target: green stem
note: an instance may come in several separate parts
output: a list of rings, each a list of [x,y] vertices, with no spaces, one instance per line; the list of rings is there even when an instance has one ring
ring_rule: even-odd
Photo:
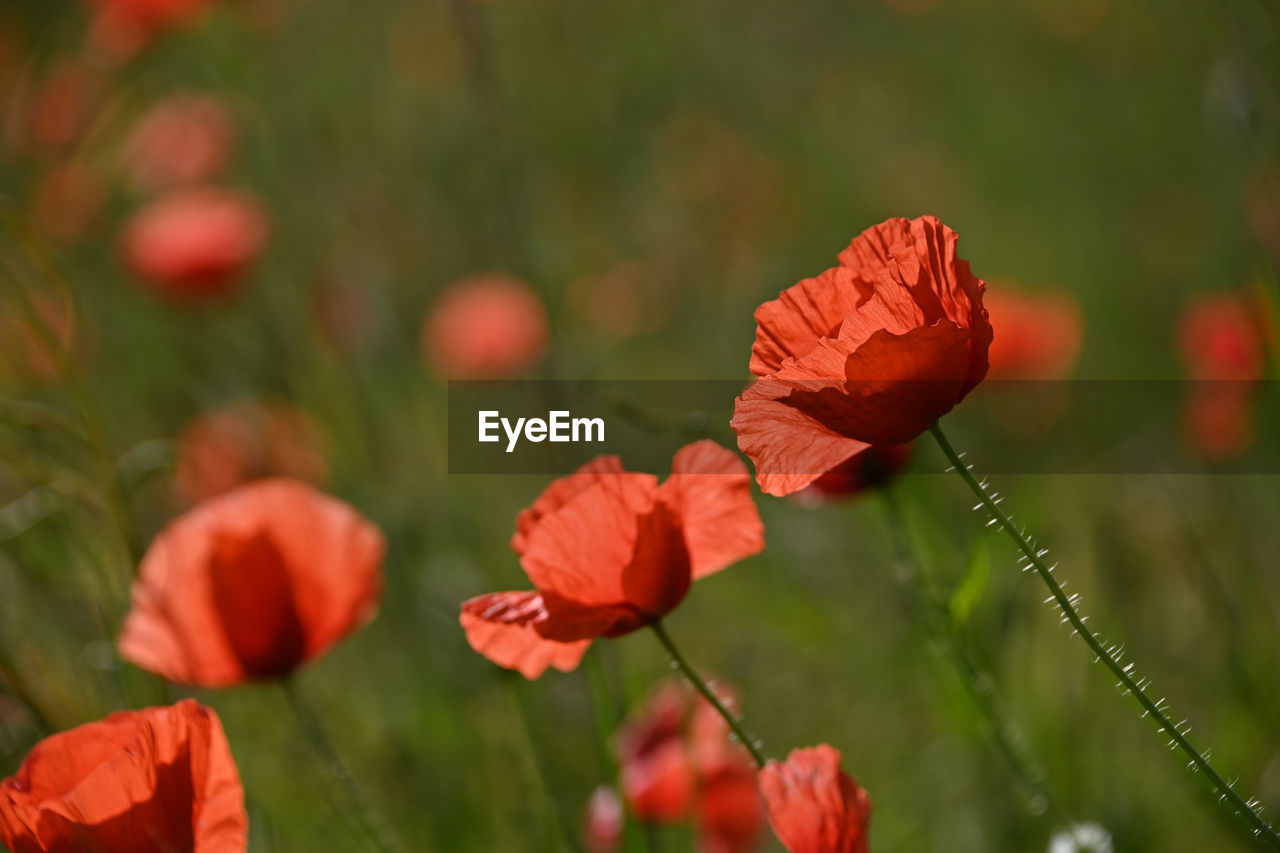
[[[576,828],[572,820],[560,804],[551,787],[550,763],[535,733],[537,727],[533,724],[534,714],[523,688],[524,684],[518,682],[514,673],[504,673],[503,677],[517,711],[519,727],[532,766],[531,771],[541,789],[544,801],[543,814],[546,820],[548,841],[562,849],[578,853],[581,849]]]
[[[946,603],[922,572],[912,546],[904,512],[891,487],[886,487],[883,492],[890,532],[900,569],[899,578],[921,616],[921,621],[932,640],[944,651],[972,705],[985,724],[988,735],[1030,795],[1028,806],[1033,813],[1040,814],[1055,804],[1046,772],[1030,753],[1015,722],[1011,719],[993,686],[993,680],[969,651]]]
[[[368,801],[349,769],[328,738],[318,718],[292,680],[284,680],[281,685],[287,701],[311,747],[343,790],[355,821],[374,847],[385,853],[402,853],[403,847],[374,817]]]
[[[650,626],[676,665],[695,688],[725,720],[736,737],[749,752],[758,766],[763,769],[767,765],[767,760],[754,739],[745,730],[740,722],[727,708],[683,656],[660,621],[654,621]]]
[[[992,522],[1003,529],[1049,589],[1053,600],[1061,610],[1063,618],[1086,643],[1097,658],[1110,670],[1126,693],[1130,693],[1157,725],[1157,730],[1170,737],[1170,745],[1179,749],[1190,759],[1190,765],[1204,774],[1218,794],[1220,801],[1228,803],[1250,828],[1251,834],[1272,849],[1280,850],[1280,836],[1259,813],[1257,800],[1243,798],[1186,736],[1189,727],[1185,722],[1174,724],[1164,700],[1154,701],[1148,692],[1149,680],[1136,678],[1134,663],[1122,664],[1118,646],[1109,646],[1089,627],[1077,608],[1078,596],[1068,596],[1054,575],[1054,567],[1044,563],[1045,551],[1038,548],[1028,536],[1016,527],[1009,516],[999,507],[997,498],[978,480],[935,423],[929,429],[945,456],[991,517]]]

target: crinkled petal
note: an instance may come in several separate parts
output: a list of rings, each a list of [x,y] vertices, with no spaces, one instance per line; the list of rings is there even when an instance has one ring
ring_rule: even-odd
[[[463,604],[460,616],[460,623],[472,648],[500,667],[517,670],[529,680],[537,679],[549,666],[564,672],[575,670],[592,641],[559,642],[542,637],[533,626],[548,617],[541,595],[533,591],[492,593],[471,599]]]

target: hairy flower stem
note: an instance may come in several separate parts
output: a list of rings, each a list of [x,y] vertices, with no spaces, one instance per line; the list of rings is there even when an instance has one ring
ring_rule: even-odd
[[[891,487],[885,487],[883,493],[889,529],[899,567],[898,577],[930,638],[953,667],[956,675],[974,709],[982,719],[990,739],[1026,789],[1029,811],[1039,815],[1054,804],[1046,773],[1027,748],[1019,728],[1009,716],[994,688],[992,679],[967,648],[946,602],[924,575],[911,543],[905,515]]]
[[[738,740],[749,752],[759,768],[763,769],[768,762],[757,743],[743,727],[741,723],[725,706],[714,692],[687,661],[683,656],[660,621],[654,621],[650,626],[675,664],[692,685],[712,706],[725,720]]]
[[[405,848],[381,823],[374,815],[368,801],[356,780],[328,738],[317,716],[292,680],[284,680],[282,686],[287,702],[295,716],[306,739],[322,763],[341,787],[349,805],[350,818],[367,837],[373,846],[384,853],[403,853]]]
[[[1204,774],[1218,794],[1219,801],[1227,803],[1248,827],[1254,837],[1272,849],[1280,850],[1280,836],[1261,815],[1256,800],[1243,798],[1198,749],[1186,738],[1186,723],[1175,724],[1168,712],[1167,702],[1152,699],[1147,689],[1149,681],[1136,678],[1133,664],[1122,664],[1116,646],[1109,646],[1086,623],[1076,606],[1077,597],[1067,595],[1054,575],[1054,568],[1043,561],[1044,554],[1024,532],[1017,528],[984,483],[979,481],[935,422],[929,430],[945,456],[988,513],[992,523],[1003,529],[1049,589],[1053,600],[1061,610],[1063,621],[1068,622],[1096,656],[1118,680],[1125,693],[1133,696],[1143,709],[1157,724],[1157,731],[1169,737],[1171,746],[1180,749],[1190,760],[1190,766]]]

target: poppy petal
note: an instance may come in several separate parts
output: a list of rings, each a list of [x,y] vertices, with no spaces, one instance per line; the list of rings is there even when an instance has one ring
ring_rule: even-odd
[[[105,719],[48,737],[33,748],[14,777],[0,782],[0,841],[15,850],[126,850],[148,853],[188,849],[198,853],[242,853],[247,847],[247,824],[241,783],[217,714],[188,698],[173,706],[112,714]]]
[[[840,769],[840,752],[825,744],[816,747],[793,750],[784,763],[772,762],[759,772],[759,788],[764,798],[770,822],[777,836],[791,853],[866,853],[871,804],[866,791]]]
[[[659,489],[662,500],[679,511],[694,580],[707,576],[739,560],[762,551],[765,546],[763,524],[750,492],[750,476],[740,457],[712,440],[703,440],[686,446],[677,453],[673,461],[672,474]]]
[[[517,670],[529,680],[537,679],[549,666],[566,673],[578,666],[591,641],[560,642],[544,638],[534,628],[535,623],[547,619],[547,611],[541,596],[536,591],[491,593],[468,600],[461,606],[460,623],[472,648],[500,667]]]
[[[845,381],[844,372],[849,353],[840,342],[823,341],[805,358],[788,364],[774,376],[755,382],[735,402],[735,412],[731,424],[738,436],[739,449],[755,462],[757,482],[765,493],[781,496],[803,489],[823,474],[870,446],[867,442],[850,437],[794,405],[790,399],[803,393],[815,404],[827,395],[837,396]]]
[[[651,512],[637,519],[636,546],[631,561],[622,572],[622,585],[627,602],[642,613],[656,619],[671,611],[686,596],[692,580],[689,553],[677,514],[664,503],[658,501]]]
[[[756,310],[757,334],[749,367],[755,376],[765,376],[777,371],[788,358],[799,359],[809,354],[821,339],[833,337],[849,314],[872,294],[870,285],[861,281],[846,267],[837,267],[827,270],[815,278],[806,279],[782,292],[778,299],[764,303]]]
[[[623,572],[632,560],[638,532],[637,516],[652,510],[657,494],[657,481],[653,476],[640,474],[604,475],[559,508],[545,516],[526,539],[521,563],[534,586],[543,592],[586,605],[617,605],[627,600],[623,584]]]
[[[544,489],[532,505],[519,513],[516,520],[516,529],[510,545],[517,554],[523,554],[528,537],[544,516],[558,509],[580,492],[598,481],[602,475],[624,475],[625,470],[619,457],[611,455],[595,457],[569,476],[556,479]]]

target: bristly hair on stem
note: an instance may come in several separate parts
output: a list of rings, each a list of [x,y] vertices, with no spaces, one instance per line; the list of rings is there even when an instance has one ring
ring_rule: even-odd
[[[1166,699],[1153,700],[1149,691],[1151,680],[1137,676],[1134,663],[1123,663],[1123,644],[1109,644],[1087,625],[1087,617],[1080,614],[1078,594],[1068,595],[1053,573],[1056,567],[1045,562],[1047,550],[1040,548],[1025,531],[1015,526],[1009,515],[999,507],[1001,498],[989,488],[985,480],[979,480],[946,438],[937,422],[928,430],[956,472],[980,501],[974,509],[984,509],[989,517],[987,526],[999,526],[1013,541],[1022,554],[1023,571],[1035,570],[1050,591],[1049,601],[1059,609],[1062,623],[1071,625],[1073,632],[1083,639],[1095,656],[1118,680],[1118,686],[1124,694],[1132,695],[1143,709],[1142,717],[1150,716],[1156,723],[1157,731],[1169,737],[1169,748],[1181,750],[1189,759],[1188,768],[1203,773],[1217,793],[1219,802],[1226,803],[1249,829],[1253,837],[1272,849],[1280,850],[1280,835],[1261,814],[1262,808],[1257,798],[1243,798],[1209,761],[1208,757],[1191,743],[1187,736],[1191,726],[1185,720],[1175,724]]]

